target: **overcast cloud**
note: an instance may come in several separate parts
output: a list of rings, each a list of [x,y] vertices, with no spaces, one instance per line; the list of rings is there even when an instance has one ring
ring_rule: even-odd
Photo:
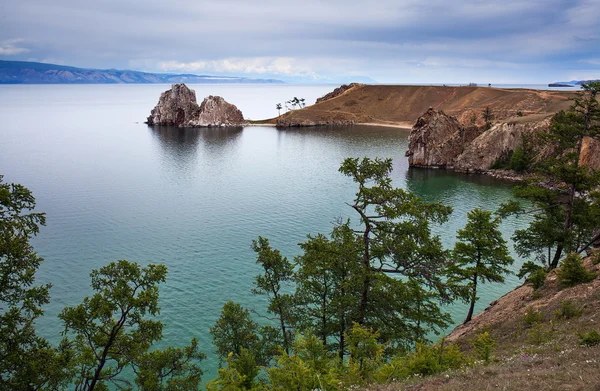
[[[331,0],[278,1],[220,0],[0,0],[0,59],[39,61],[94,68],[125,68],[157,72],[180,72],[274,78],[297,81],[366,76],[385,83],[545,83],[560,80],[600,78],[600,0],[471,0],[461,1],[435,0],[422,1],[410,0],[351,1]]]

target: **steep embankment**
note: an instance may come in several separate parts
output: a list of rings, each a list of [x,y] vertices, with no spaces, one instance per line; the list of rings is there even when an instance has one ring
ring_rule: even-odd
[[[487,331],[497,343],[493,353],[494,360],[488,365],[478,364],[464,369],[426,378],[419,378],[399,383],[370,387],[367,391],[426,390],[462,391],[471,389],[484,390],[520,390],[535,389],[540,391],[563,390],[600,390],[600,345],[589,347],[581,346],[579,335],[593,330],[600,331],[600,276],[591,282],[564,289],[559,286],[555,270],[547,278],[544,286],[536,291],[527,283],[495,301],[484,311],[476,316],[466,325],[459,326],[446,338],[447,342],[457,343],[464,352],[473,350],[472,341],[481,333]],[[599,273],[600,266],[591,264],[589,259],[587,266]]]
[[[395,125],[411,128],[416,120],[431,107],[457,117],[462,124],[483,123],[482,112],[484,108],[491,107],[495,120],[504,120],[521,114],[525,117],[536,114],[554,113],[560,110],[569,108],[570,103],[569,98],[574,96],[574,92],[560,91],[547,91],[520,89],[506,89],[483,87],[403,86],[377,85],[366,85],[356,84],[347,89],[342,89],[339,93],[306,108],[289,112],[281,116],[277,122],[278,126],[301,126],[330,125],[356,123],[371,123]]]

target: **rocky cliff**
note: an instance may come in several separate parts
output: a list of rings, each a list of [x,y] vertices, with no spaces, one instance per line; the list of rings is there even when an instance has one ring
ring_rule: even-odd
[[[426,113],[419,117],[411,132],[409,139],[409,145],[406,155],[411,166],[444,168],[453,166],[455,158],[460,155],[465,146],[478,136],[480,132],[479,128],[473,126],[465,128],[458,121],[455,117],[449,116],[442,111],[437,111],[431,108]]]
[[[147,119],[146,123],[150,125],[159,125],[189,127],[212,127],[235,126],[243,125],[245,121],[241,112],[236,106],[225,101],[222,97],[216,96],[209,96],[202,101],[201,105],[197,105],[195,91],[190,89],[184,84],[174,84],[171,89],[162,93],[157,104]]]

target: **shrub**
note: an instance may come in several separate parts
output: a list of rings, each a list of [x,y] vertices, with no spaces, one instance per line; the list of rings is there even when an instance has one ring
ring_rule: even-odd
[[[510,162],[510,169],[515,171],[520,172],[524,171],[529,168],[529,155],[528,157],[522,147],[517,147],[514,151],[511,157]]]
[[[532,284],[533,288],[537,290],[543,286],[545,282],[547,274],[545,270],[542,266],[538,265],[531,261],[526,261],[522,266],[517,276],[520,278],[526,277],[526,281]]]
[[[489,168],[494,169],[506,169],[510,167],[510,162],[513,154],[513,150],[505,149]]]
[[[542,322],[543,320],[543,314],[539,311],[536,310],[531,307],[527,309],[523,318],[524,323],[529,326],[533,326],[534,325]]]
[[[583,346],[595,346],[600,344],[600,334],[595,330],[593,330],[587,333],[579,333],[579,344]]]
[[[552,335],[552,330],[548,330],[544,329],[543,325],[536,323],[531,329],[527,331],[529,336],[528,342],[532,344],[539,345],[543,343],[547,342],[551,339]]]
[[[584,283],[590,282],[596,277],[595,273],[588,271],[583,264],[582,258],[577,254],[571,252],[561,263],[561,267],[557,270],[558,279],[561,285],[569,287]]]
[[[590,257],[593,264],[596,265],[600,264],[600,250],[595,250],[591,253]]]
[[[496,341],[488,334],[490,333],[486,331],[478,335],[477,338],[473,342],[477,359],[483,360],[487,364],[491,361],[491,357],[494,350],[496,346]]]
[[[577,317],[581,315],[583,311],[580,307],[569,301],[562,301],[560,307],[555,312],[555,317],[558,319],[571,319]]]
[[[522,117],[524,115],[522,111],[521,112],[520,110],[516,112],[516,114],[518,117]]]
[[[468,360],[460,350],[456,344],[446,344],[443,340],[438,344],[428,346],[419,342],[414,351],[404,356],[395,357],[388,363],[382,366],[377,375],[377,380],[382,383],[387,383],[401,379],[405,379],[416,376],[427,376],[436,374],[449,369],[458,369],[468,364]]]

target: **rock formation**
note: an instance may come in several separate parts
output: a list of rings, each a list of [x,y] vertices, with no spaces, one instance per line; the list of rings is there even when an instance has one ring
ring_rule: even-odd
[[[442,111],[437,111],[431,108],[426,113],[419,117],[412,129],[409,138],[409,144],[407,154],[410,166],[425,167],[452,168],[455,159],[462,151],[465,145],[469,143],[478,136],[480,131],[477,127],[470,127],[466,128],[462,127],[456,118],[447,115]]]
[[[547,132],[551,121],[551,114],[532,116],[528,119],[519,119],[495,124],[487,130],[473,126],[464,128],[456,118],[430,108],[426,113],[421,116],[411,130],[407,154],[410,166],[417,167],[446,168],[464,172],[488,172],[494,164],[504,156],[509,155],[522,145],[524,136],[533,140],[536,134]],[[586,136],[583,141],[580,164],[600,170],[600,142]],[[552,148],[543,148],[539,145],[533,145],[533,161],[538,162],[553,154]]]
[[[159,101],[147,119],[146,123],[150,125],[159,125],[189,127],[210,127],[239,126],[245,123],[242,113],[236,106],[225,101],[222,97],[216,96],[210,96],[204,99],[200,106],[197,104],[195,91],[190,89],[184,84],[174,84],[171,89],[166,91],[161,94]]]

